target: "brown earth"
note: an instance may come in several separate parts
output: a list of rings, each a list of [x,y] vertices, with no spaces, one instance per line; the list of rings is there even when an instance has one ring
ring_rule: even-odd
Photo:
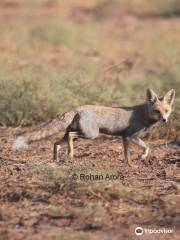
[[[0,170],[0,239],[4,240],[39,239],[137,239],[134,230],[138,225],[144,228],[160,229],[159,228],[173,229],[173,234],[144,234],[140,239],[175,239],[179,239],[180,229],[180,203],[179,168],[180,152],[178,143],[172,143],[166,146],[162,142],[151,142],[151,153],[149,158],[146,162],[142,162],[138,157],[142,152],[133,146],[132,153],[134,164],[138,164],[138,168],[131,169],[127,167],[123,159],[121,140],[116,138],[103,136],[95,141],[85,140],[87,141],[79,140],[75,143],[75,159],[71,160],[65,157],[66,147],[62,147],[62,159],[66,162],[56,163],[52,161],[52,144],[58,136],[52,138],[31,144],[28,150],[24,152],[11,152],[10,147],[13,133],[17,130],[10,129],[2,129],[1,143]],[[103,175],[103,180],[96,180],[92,178],[99,174]],[[91,176],[91,180],[87,180],[81,179],[83,174]],[[107,179],[107,174],[118,176],[118,179]]]

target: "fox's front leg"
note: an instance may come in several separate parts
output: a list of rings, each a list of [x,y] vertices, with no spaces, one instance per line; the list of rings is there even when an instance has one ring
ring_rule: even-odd
[[[141,157],[142,160],[145,160],[147,157],[149,153],[149,149],[150,150],[148,145],[143,141],[139,138],[135,138],[132,140],[133,142],[134,143],[142,148],[143,148],[144,152]]]
[[[130,148],[130,139],[127,137],[123,137],[123,141],[124,153],[125,160],[126,160],[128,165],[131,167],[133,166],[132,161],[131,163]]]

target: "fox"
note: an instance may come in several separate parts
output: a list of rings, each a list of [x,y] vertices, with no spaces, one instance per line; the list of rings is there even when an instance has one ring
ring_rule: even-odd
[[[143,131],[147,131],[152,126],[159,122],[167,122],[172,111],[172,107],[175,97],[175,90],[172,89],[166,93],[163,97],[159,97],[152,89],[147,89],[146,94],[146,100],[140,104],[128,107],[111,107],[92,105],[85,105],[76,107],[69,111],[61,115],[59,115],[44,125],[30,132],[26,132],[16,137],[12,145],[12,150],[19,150],[26,149],[31,142],[46,138],[63,131],[63,137],[54,143],[53,152],[53,159],[56,161],[60,161],[59,155],[59,151],[63,144],[67,144],[68,148],[68,154],[71,159],[74,155],[74,150],[73,141],[79,138],[88,139],[96,139],[101,134],[106,134],[122,138],[124,154],[124,158],[128,166],[132,167],[133,165],[130,152],[130,146],[132,142],[137,145],[144,151],[140,159],[145,160],[148,156],[150,151],[149,147],[138,135]]]

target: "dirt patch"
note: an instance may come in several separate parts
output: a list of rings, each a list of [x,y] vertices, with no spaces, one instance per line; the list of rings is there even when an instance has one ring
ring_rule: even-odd
[[[159,144],[159,142],[151,143],[152,147],[150,157],[146,162],[142,162],[139,158],[141,151],[133,146],[132,151],[132,156],[138,168],[134,169],[128,168],[123,158],[122,145],[120,139],[105,136],[93,141],[88,140],[84,141],[80,140],[75,143],[75,159],[71,160],[66,157],[66,145],[61,150],[62,162],[57,164],[52,161],[52,143],[55,141],[56,137],[31,144],[27,152],[14,153],[10,149],[11,139],[14,130],[8,129],[5,133],[1,140],[0,173],[1,182],[0,197],[1,204],[0,217],[0,239],[88,239],[135,239],[134,231],[135,227],[162,229],[173,229],[173,234],[158,234],[159,239],[178,239],[180,222],[179,167],[180,154],[178,145],[174,144],[166,146]],[[153,239],[156,235],[145,234],[142,239]]]

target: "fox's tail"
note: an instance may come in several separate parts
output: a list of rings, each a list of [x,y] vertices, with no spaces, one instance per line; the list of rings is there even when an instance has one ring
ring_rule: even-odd
[[[70,124],[72,122],[75,115],[75,111],[72,110],[72,111],[62,114],[64,115],[58,116],[54,119],[40,127],[31,132],[27,133],[25,133],[16,137],[12,145],[12,149],[15,150],[20,150],[25,149],[27,148],[29,143],[35,141],[51,136],[59,132],[60,131],[64,131]]]

